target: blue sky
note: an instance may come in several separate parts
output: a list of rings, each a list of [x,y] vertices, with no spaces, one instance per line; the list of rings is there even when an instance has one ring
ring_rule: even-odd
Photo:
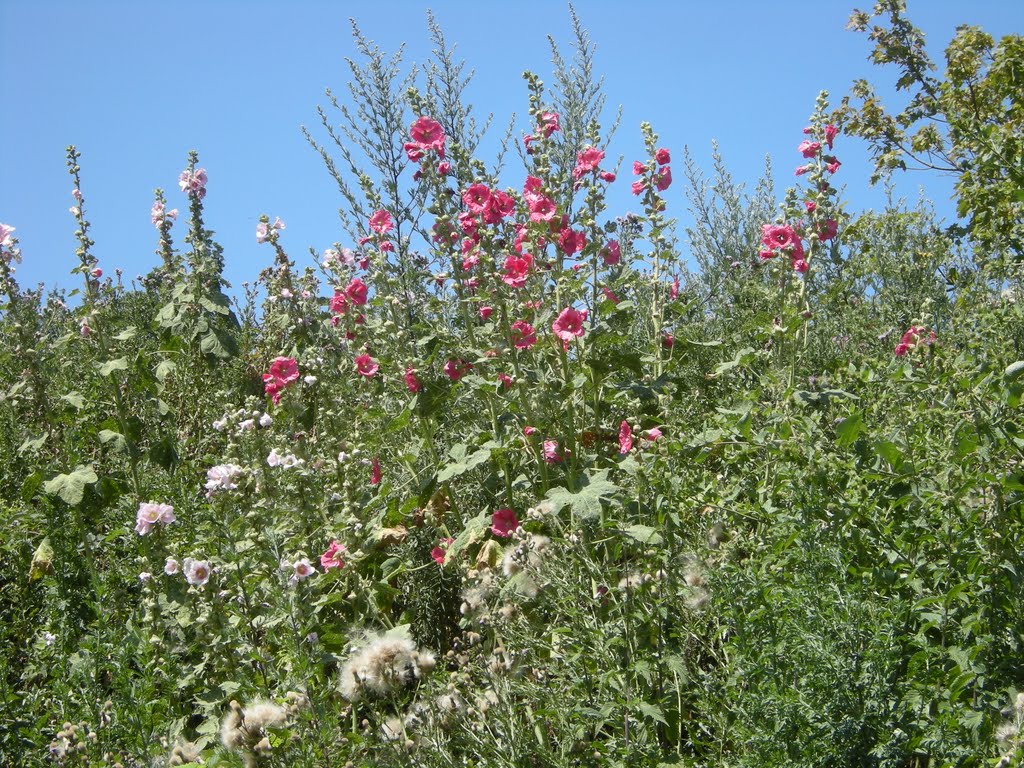
[[[425,3],[401,0],[270,3],[251,0],[124,1],[0,0],[0,82],[5,116],[0,121],[0,221],[16,227],[25,260],[17,273],[21,284],[76,287],[71,184],[65,168],[65,146],[74,143],[82,154],[82,185],[96,253],[108,274],[119,266],[129,278],[155,266],[156,233],[148,219],[154,187],[165,188],[171,207],[188,208],[175,182],[192,148],[209,174],[206,221],[225,250],[226,276],[236,287],[272,261],[272,250],[255,242],[255,227],[261,212],[286,221],[283,244],[300,265],[311,263],[307,249],[347,243],[336,214],[341,201],[330,177],[299,131],[304,124],[320,137],[316,106],[325,103],[324,88],[343,94],[349,77],[344,57],[357,58],[347,20],[352,16],[368,38],[390,53],[404,43],[407,64],[430,57]],[[648,120],[674,154],[675,183],[669,193],[670,209],[685,227],[687,217],[681,160],[684,144],[706,170],[715,138],[737,179],[755,181],[770,153],[780,191],[793,182],[792,171],[800,160],[795,150],[819,89],[827,89],[836,104],[855,78],[866,77],[883,87],[894,78],[868,62],[869,41],[844,27],[855,0],[808,2],[748,0],[637,2],[578,0],[575,6],[597,47],[597,70],[604,76],[610,114],[621,103],[624,117],[609,154],[626,158],[608,214],[618,216],[637,204],[628,194],[630,162],[642,156],[639,123]],[[549,34],[570,54],[571,28],[566,4],[534,0],[506,3],[434,0],[434,17],[477,75],[470,93],[478,113],[495,113],[495,139],[514,111],[518,137],[527,131],[524,68],[551,81]],[[978,24],[995,36],[1024,32],[1024,4],[1007,0],[909,0],[909,16],[926,34],[936,60],[959,23]],[[844,165],[835,181],[847,184],[848,211],[881,206],[883,192],[867,189],[867,149],[861,142],[840,140],[835,147]],[[951,214],[948,183],[932,174],[898,176],[898,192],[915,199],[921,186],[945,216]]]

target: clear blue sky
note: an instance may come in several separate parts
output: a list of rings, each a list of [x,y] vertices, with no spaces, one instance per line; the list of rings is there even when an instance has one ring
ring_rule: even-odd
[[[190,149],[197,149],[209,176],[206,220],[225,249],[226,277],[237,287],[273,260],[270,248],[255,243],[255,226],[261,212],[286,221],[283,244],[300,265],[310,264],[308,251],[346,242],[335,212],[341,202],[331,179],[299,130],[303,123],[316,132],[325,86],[343,94],[348,78],[344,57],[356,57],[347,19],[354,16],[365,35],[390,52],[405,42],[407,63],[428,59],[427,3],[401,0],[269,3],[256,0],[191,0],[159,3],[140,0],[0,0],[0,87],[4,112],[0,124],[0,221],[16,227],[25,259],[17,274],[22,284],[80,285],[68,272],[75,266],[71,190],[63,149],[73,142],[82,154],[83,185],[97,255],[108,274],[120,266],[130,278],[155,266],[156,233],[148,219],[154,187],[164,187],[171,207],[188,208],[175,182]],[[804,2],[753,0],[626,2],[619,0],[577,0],[576,7],[598,48],[597,68],[605,77],[610,110],[623,104],[623,121],[610,152],[626,159],[609,215],[620,215],[636,204],[628,193],[628,163],[643,155],[638,125],[649,120],[674,155],[670,211],[687,223],[681,157],[684,143],[707,170],[712,139],[718,139],[730,170],[738,179],[755,180],[770,153],[780,191],[793,182],[792,169],[800,162],[795,150],[819,89],[829,89],[835,103],[857,76],[890,85],[893,78],[869,63],[866,36],[844,30],[852,6],[870,7],[870,0]],[[550,82],[549,33],[570,53],[569,13],[562,2],[434,0],[433,11],[449,39],[477,73],[471,95],[479,113],[494,112],[498,127],[518,113],[517,136],[526,132],[526,89],[520,73],[530,68]],[[927,33],[930,53],[937,61],[958,23],[978,24],[995,36],[1024,32],[1024,4],[1013,0],[910,0],[910,18]],[[867,150],[860,142],[840,140],[835,149],[844,165],[836,180],[847,185],[851,211],[881,205],[882,192],[866,190]],[[899,178],[898,191],[914,199],[921,184],[947,215],[949,186],[931,174]]]

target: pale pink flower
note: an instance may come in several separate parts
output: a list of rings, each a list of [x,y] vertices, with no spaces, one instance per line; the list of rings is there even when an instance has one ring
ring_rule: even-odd
[[[238,488],[237,480],[243,472],[243,468],[236,464],[232,464],[228,463],[211,467],[207,472],[207,480],[205,487],[207,491],[207,495],[210,496],[217,491],[224,490],[234,490]]]
[[[191,171],[186,169],[179,175],[179,186],[181,190],[190,196],[202,200],[206,194],[206,186],[208,179],[205,169],[196,169]]]
[[[175,521],[175,516],[171,505],[152,502],[145,502],[140,504],[138,509],[135,530],[140,535],[147,535],[157,523],[166,525]]]
[[[283,563],[282,567],[287,570],[291,570],[292,573],[289,579],[289,584],[294,586],[299,582],[317,573],[316,570],[308,558],[302,558],[290,563]]]
[[[514,531],[519,527],[519,522],[513,510],[509,508],[503,508],[495,511],[492,516],[492,523],[491,530],[494,535],[504,538],[511,536]]]
[[[167,557],[165,563],[164,571],[166,575],[176,575],[180,570],[180,566],[177,560],[172,557]]]
[[[212,571],[209,561],[203,560],[195,560],[192,558],[186,558],[183,564],[186,581],[193,586],[203,586],[207,584],[211,575]]]
[[[286,229],[286,224],[278,217],[276,217],[271,227],[275,230],[282,230]]]
[[[321,565],[326,571],[335,568],[342,569],[345,564],[341,556],[347,551],[345,546],[336,540],[333,540],[327,550],[321,555],[320,560]]]
[[[545,462],[551,464],[562,463],[563,457],[559,451],[559,444],[557,440],[544,440],[542,447],[542,456]]]
[[[16,231],[15,227],[1,223],[0,224],[0,246],[5,247],[9,247],[11,244],[11,234]]]
[[[78,188],[76,188],[72,190],[72,195],[77,201],[81,202],[82,198],[82,194]]]
[[[268,240],[270,232],[270,228],[266,222],[258,222],[256,229],[256,239],[257,243],[264,243]]]

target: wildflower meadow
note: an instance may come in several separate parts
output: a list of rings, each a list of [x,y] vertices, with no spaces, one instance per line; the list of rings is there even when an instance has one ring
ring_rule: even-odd
[[[425,768],[532,766],[1018,766],[1024,762],[1024,39],[967,26],[931,55],[900,0],[882,0],[849,22],[880,71],[896,73],[903,102],[890,104],[866,79],[777,119],[792,124],[792,149],[750,189],[737,182],[717,152],[710,170],[642,124],[643,155],[618,158],[614,125],[604,124],[594,45],[573,11],[573,55],[555,55],[551,78],[525,72],[519,123],[509,125],[499,158],[478,156],[485,127],[466,100],[467,72],[432,19],[433,59],[406,79],[400,60],[361,38],[348,93],[324,106],[305,136],[337,187],[341,221],[335,245],[313,253],[273,210],[260,215],[252,233],[265,261],[244,287],[229,286],[209,207],[220,171],[193,151],[148,201],[155,253],[149,273],[131,281],[91,238],[89,153],[67,147],[69,226],[77,242],[62,290],[20,285],[19,221],[0,223],[0,764],[7,766],[415,766]],[[867,145],[879,182],[915,167],[954,179],[958,223],[941,222],[927,201],[854,211],[843,195],[844,151]],[[631,192],[632,212],[609,202],[619,187]]]

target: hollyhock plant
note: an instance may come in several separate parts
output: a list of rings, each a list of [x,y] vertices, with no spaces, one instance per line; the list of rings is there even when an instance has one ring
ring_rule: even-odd
[[[325,571],[332,569],[339,569],[343,568],[345,564],[342,557],[347,551],[345,546],[336,540],[333,540],[327,549],[320,557],[320,564]]]
[[[367,353],[355,357],[355,364],[357,373],[362,376],[369,378],[375,376],[379,369],[379,363]]]
[[[519,527],[519,522],[513,510],[509,508],[503,508],[495,511],[492,516],[492,523],[491,530],[494,535],[504,538],[510,537],[515,530]]]
[[[587,314],[586,310],[577,310],[571,306],[564,308],[552,324],[552,329],[555,335],[567,345],[575,339],[584,335],[584,324]]]

